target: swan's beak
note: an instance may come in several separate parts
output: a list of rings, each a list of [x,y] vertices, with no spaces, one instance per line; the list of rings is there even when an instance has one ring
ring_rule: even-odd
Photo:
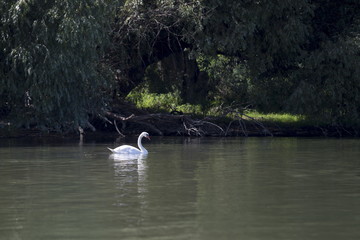
[[[146,136],[147,139],[151,140],[150,137],[151,136]]]

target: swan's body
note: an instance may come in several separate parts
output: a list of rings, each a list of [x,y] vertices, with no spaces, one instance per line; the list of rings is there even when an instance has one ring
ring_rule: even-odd
[[[116,154],[148,154],[148,151],[143,147],[141,142],[143,137],[145,137],[149,139],[150,140],[149,134],[146,132],[142,132],[139,136],[137,142],[139,148],[134,147],[129,145],[123,145],[118,147],[114,149],[108,148],[110,151]]]
[[[139,163],[139,162],[144,160],[146,159],[148,155],[146,154],[122,154],[112,153],[111,155],[110,153],[109,159],[111,159],[115,161],[115,163],[120,162],[123,164],[124,163],[134,163],[134,161]]]

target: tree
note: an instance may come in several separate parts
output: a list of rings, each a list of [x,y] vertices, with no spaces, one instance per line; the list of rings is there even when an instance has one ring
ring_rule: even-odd
[[[0,33],[0,106],[6,114],[29,116],[27,123],[40,123],[61,129],[86,125],[89,114],[100,114],[109,95],[120,99],[145,80],[153,90],[179,90],[184,101],[197,102],[214,100],[218,103],[242,103],[244,98],[260,111],[285,111],[319,117],[331,124],[358,124],[360,119],[360,83],[358,65],[360,53],[360,2],[355,0],[292,0],[288,1],[272,0],[204,0],[200,1],[186,0],[154,0],[150,1],[128,0],[119,8],[122,2],[107,0],[88,0],[74,1],[42,0],[38,1],[24,0],[18,1],[11,0],[0,3],[1,18]],[[115,94],[109,94],[112,77],[116,81]]]
[[[199,33],[199,49],[205,53],[216,51],[229,57],[233,56],[242,60],[245,67],[249,69],[250,77],[249,92],[251,100],[258,109],[264,111],[287,111],[307,115],[333,125],[359,126],[360,118],[360,84],[358,63],[360,55],[360,44],[358,38],[360,31],[360,2],[352,0],[342,1],[333,1],[323,0],[309,1],[305,0],[301,1],[231,1],[206,0],[202,2],[205,9],[209,9],[209,15],[203,22],[203,31]]]
[[[109,61],[117,68],[119,73],[117,77],[120,91],[125,95],[137,85],[143,81],[146,69],[154,63],[166,59],[171,55],[183,56],[184,61],[192,62],[195,74],[180,74],[188,71],[177,71],[181,82],[174,85],[181,86],[180,92],[186,92],[186,89],[195,89],[198,82],[203,82],[199,77],[205,75],[197,68],[195,59],[200,57],[206,61],[216,61],[218,53],[228,58],[233,58],[232,62],[237,62],[236,69],[240,64],[244,66],[237,69],[250,69],[241,72],[250,74],[255,85],[258,78],[266,78],[276,75],[282,76],[288,71],[298,67],[303,51],[301,46],[305,45],[310,27],[308,23],[313,11],[308,1],[239,1],[229,0],[225,1],[213,0],[197,1],[175,0],[145,2],[139,1],[128,1],[120,13],[115,28],[113,36],[113,50],[109,55]],[[228,85],[223,88],[231,88],[231,81],[209,80],[211,86],[220,82]],[[219,75],[213,66],[210,75],[215,76],[221,76],[224,69],[218,69]],[[202,84],[203,89],[208,88],[206,92],[214,92],[210,85]],[[191,103],[191,97],[183,94],[183,99]],[[168,80],[167,84],[174,84],[172,80]],[[182,76],[196,76],[190,79]],[[166,75],[167,79],[176,77]],[[202,98],[207,99],[206,95],[202,94]],[[165,84],[160,81],[154,84]],[[241,76],[242,80],[248,76]],[[235,83],[240,79],[234,79]]]
[[[128,1],[117,15],[117,20],[114,25],[112,37],[112,47],[108,53],[106,60],[108,64],[112,66],[116,75],[118,86],[118,94],[125,97],[131,90],[144,81],[144,75],[147,68],[151,65],[168,57],[173,54],[184,53],[182,57],[184,61],[189,61],[183,65],[191,64],[184,52],[187,48],[191,50],[192,46],[194,32],[189,30],[198,26],[198,22],[202,15],[199,14],[200,2],[196,1],[178,0],[166,0],[162,1]],[[198,71],[195,64],[194,71]]]
[[[103,93],[109,86],[110,82],[100,73],[104,68],[99,61],[103,54],[107,41],[110,28],[109,22],[113,20],[113,9],[116,5],[114,1],[98,0],[94,1],[86,0],[75,1],[41,0],[37,1],[25,0],[17,1],[11,0],[0,2],[1,23],[0,28],[0,97],[3,107],[10,109],[10,114],[13,118],[17,116],[17,123],[28,126],[33,124],[39,127],[61,130],[70,129],[86,125],[90,114],[98,112],[104,105],[105,97]]]
[[[291,73],[291,78],[294,83],[294,87],[288,99],[286,106],[289,110],[299,113],[310,115],[333,125],[354,126],[359,127],[360,117],[360,81],[358,63],[360,60],[360,43],[358,39],[360,32],[360,2],[351,0],[343,1],[329,1],[319,0],[314,2],[314,14],[310,23],[312,30],[309,36],[309,41],[305,48],[307,51],[299,68]]]

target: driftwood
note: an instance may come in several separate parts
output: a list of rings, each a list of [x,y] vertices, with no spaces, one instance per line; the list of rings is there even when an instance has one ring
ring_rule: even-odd
[[[334,136],[338,137],[345,136],[358,136],[358,132],[353,129],[342,129],[338,127],[330,127],[308,126],[298,127],[283,125],[280,126],[274,123],[261,121],[248,115],[242,111],[238,111],[233,109],[226,109],[224,116],[230,114],[233,118],[217,117],[200,119],[196,119],[190,115],[162,113],[157,113],[153,114],[144,112],[129,111],[124,114],[107,111],[103,116],[96,118],[101,120],[102,125],[108,125],[105,129],[98,125],[98,129],[109,131],[116,131],[122,138],[126,135],[137,134],[141,131],[147,131],[154,135],[167,136],[171,135],[190,136],[277,136]],[[137,113],[132,115],[131,112]]]
[[[227,115],[229,114],[233,115],[234,120],[230,121],[230,122],[227,127],[225,133],[225,137],[229,134],[232,125],[237,122],[239,126],[239,131],[237,132],[241,132],[243,136],[256,135],[270,136],[274,136],[272,132],[260,121],[246,114],[242,111],[238,111],[237,109],[229,108],[224,111],[223,115]],[[258,134],[254,134],[254,131],[258,132],[256,133]]]
[[[170,135],[193,136],[264,136],[273,136],[273,133],[262,123],[258,120],[240,112],[231,112],[235,115],[235,119],[231,120],[221,121],[220,118],[215,118],[211,119],[207,118],[199,120],[195,119],[188,115],[178,115],[161,113],[136,115],[132,114],[129,116],[124,116],[120,114],[111,112],[105,112],[105,117],[107,122],[112,124],[121,137],[123,136],[143,130],[149,131],[157,135]],[[118,122],[121,123],[121,127],[119,128]]]
[[[162,113],[139,115],[137,116],[133,114],[129,116],[125,117],[119,114],[111,112],[105,112],[105,118],[113,120],[114,129],[122,136],[126,135],[123,133],[129,131],[127,126],[132,125],[132,128],[142,128],[162,136],[163,135],[175,135],[198,136],[218,136],[225,135],[225,132],[223,128],[217,124],[206,120],[193,120],[190,116],[186,115],[175,115]],[[120,130],[116,122],[121,122],[122,126]],[[134,127],[135,124],[138,127]],[[111,122],[110,120],[107,121]]]

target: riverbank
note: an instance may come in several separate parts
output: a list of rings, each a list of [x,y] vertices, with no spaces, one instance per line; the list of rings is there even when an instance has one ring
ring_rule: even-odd
[[[2,123],[0,127],[0,138],[42,137],[47,138],[67,138],[76,139],[80,137],[95,139],[119,137],[137,135],[144,130],[155,136],[177,136],[214,137],[312,137],[359,137],[360,130],[331,126],[316,126],[293,123],[286,123],[279,121],[272,121],[257,119],[250,119],[240,118],[234,119],[215,117],[211,117],[201,118],[188,115],[179,115],[159,113],[155,114],[133,115],[126,117],[109,111],[104,119],[94,119],[89,123],[89,127],[78,131],[67,132],[45,131],[34,128],[30,129],[22,128],[14,128],[8,123]]]

